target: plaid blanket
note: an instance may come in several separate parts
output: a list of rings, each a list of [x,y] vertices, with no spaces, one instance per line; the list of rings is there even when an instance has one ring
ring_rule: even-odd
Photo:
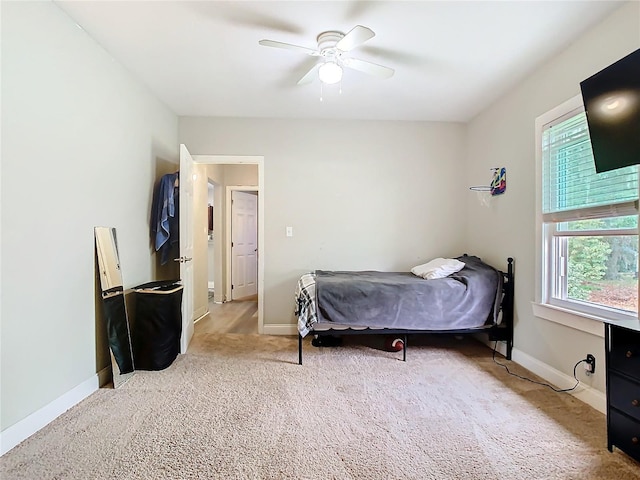
[[[297,284],[295,292],[295,314],[298,318],[298,329],[301,336],[304,337],[313,329],[313,324],[318,321],[316,306],[316,286],[314,273],[308,273],[301,276]]]

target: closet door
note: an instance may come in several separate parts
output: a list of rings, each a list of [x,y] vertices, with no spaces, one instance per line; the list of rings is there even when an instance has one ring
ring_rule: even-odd
[[[258,196],[254,193],[233,190],[232,195],[232,219],[231,226],[232,244],[231,248],[232,254],[232,300],[243,298],[257,294],[257,256],[258,252],[257,243],[257,208]]]

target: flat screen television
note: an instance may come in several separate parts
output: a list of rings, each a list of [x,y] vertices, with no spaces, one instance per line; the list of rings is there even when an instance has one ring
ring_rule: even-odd
[[[604,172],[640,163],[640,48],[580,83],[583,101],[586,110],[587,120],[595,164],[596,172]]]

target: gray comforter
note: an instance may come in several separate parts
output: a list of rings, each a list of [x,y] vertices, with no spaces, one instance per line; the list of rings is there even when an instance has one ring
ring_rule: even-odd
[[[355,272],[319,270],[315,271],[318,318],[318,322],[333,322],[346,325],[398,329],[427,330],[454,330],[479,328],[489,323],[497,323],[497,315],[502,296],[502,274],[492,267],[483,263],[478,257],[463,256],[457,258],[466,264],[462,270],[446,278],[426,280],[407,272],[386,272],[364,271]]]

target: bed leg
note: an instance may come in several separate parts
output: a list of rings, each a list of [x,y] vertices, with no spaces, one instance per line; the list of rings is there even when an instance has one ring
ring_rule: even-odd
[[[507,346],[506,359],[508,360],[512,360],[512,356],[513,342],[512,340],[507,340]]]
[[[299,365],[302,365],[302,337],[299,333],[298,338],[298,353],[299,359],[298,357],[299,363],[298,361]]]
[[[405,333],[403,341],[403,362],[406,362],[406,358],[407,340],[407,336]]]

